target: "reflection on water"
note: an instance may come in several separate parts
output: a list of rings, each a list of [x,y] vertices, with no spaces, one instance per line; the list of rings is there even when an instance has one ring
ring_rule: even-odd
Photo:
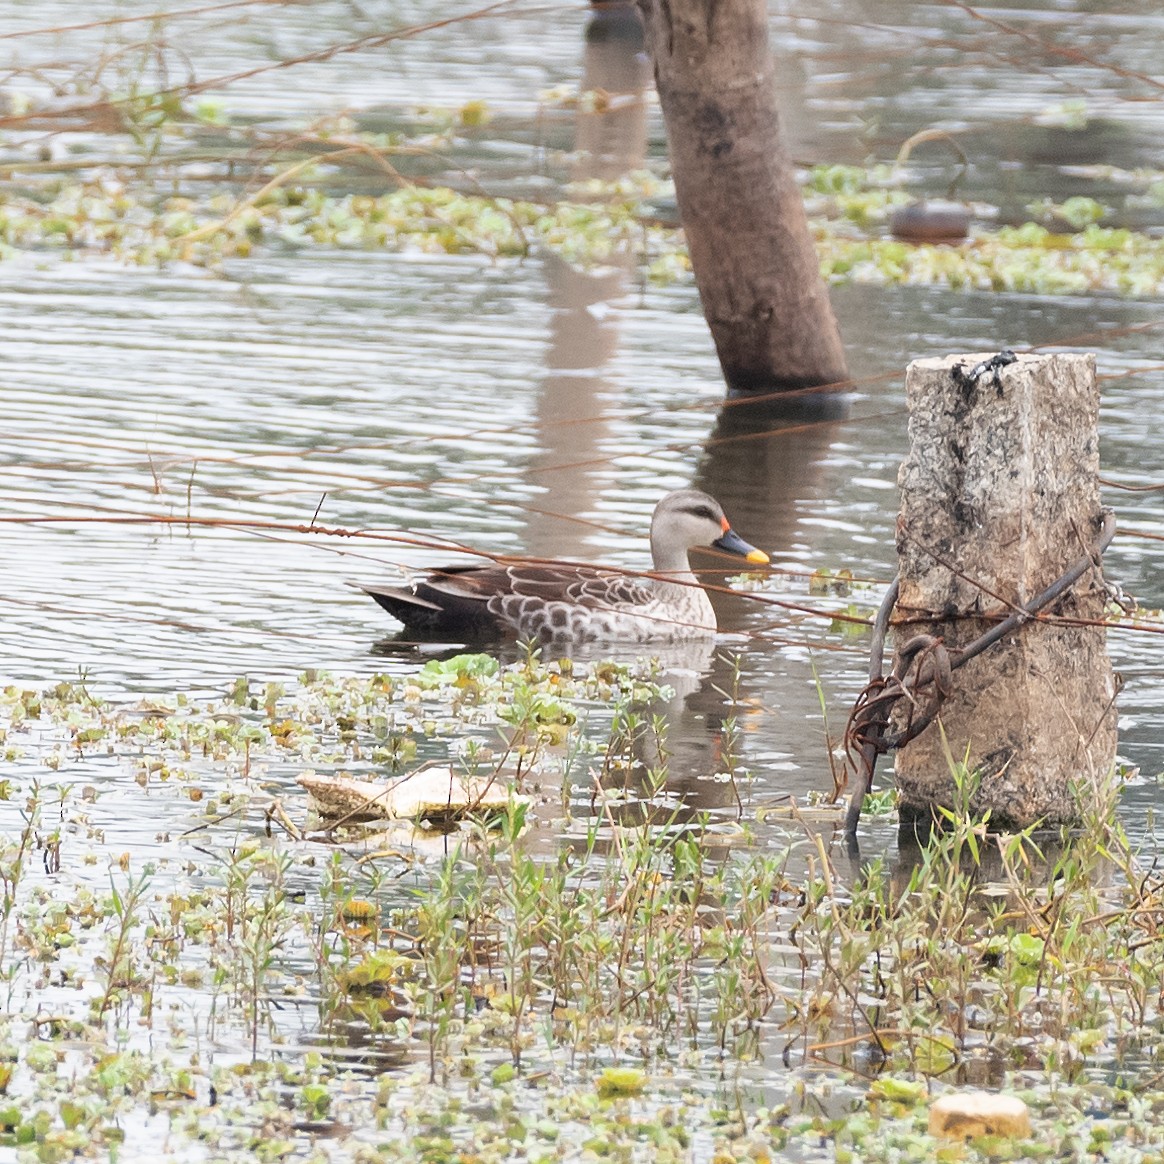
[[[529,466],[529,478],[544,489],[537,507],[529,506],[525,548],[536,557],[578,559],[587,540],[584,513],[591,511],[608,478],[604,445],[611,435],[611,420],[618,401],[602,373],[619,350],[621,314],[608,306],[623,297],[632,273],[632,258],[624,252],[596,271],[581,270],[550,252],[541,257],[547,285],[547,300],[553,312],[545,361],[547,370],[537,402],[536,429],[540,450]],[[650,69],[643,52],[642,27],[634,4],[620,1],[594,8],[585,35],[582,88],[603,93],[602,101],[577,113],[574,180],[616,178],[644,165],[647,145],[646,87]]]

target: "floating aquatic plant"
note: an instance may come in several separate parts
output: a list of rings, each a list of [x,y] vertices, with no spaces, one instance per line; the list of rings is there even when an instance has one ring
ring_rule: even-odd
[[[335,1129],[353,1160],[396,1155],[506,1159],[515,1138],[545,1157],[571,1143],[601,1154],[686,1157],[695,1136],[733,1158],[861,1159],[1033,1157],[1047,1144],[1139,1162],[1164,1150],[1153,1088],[1128,1085],[1157,1071],[1164,971],[1164,885],[1143,868],[1104,805],[1079,838],[994,838],[963,809],[898,868],[876,860],[852,875],[816,831],[789,821],[778,848],[747,841],[767,809],[738,800],[736,829],[669,796],[666,766],[628,779],[644,742],[666,764],[646,702],[661,695],[654,673],[608,664],[557,664],[531,652],[512,665],[474,654],[433,662],[406,673],[228,684],[218,699],[166,696],[123,705],[101,701],[84,678],[36,691],[13,685],[0,692],[9,800],[0,801],[0,988],[0,1142],[50,1161],[141,1150],[141,1127],[164,1127],[170,1143],[240,1160],[310,1154],[310,1135]],[[391,774],[398,755],[384,741],[410,733],[424,754],[442,752],[488,766],[523,738],[532,806],[515,800],[500,821],[446,831],[356,827],[315,833],[287,778],[308,763]],[[928,1097],[967,1080],[1019,1091],[1033,1111],[1035,1140],[944,1146],[926,1131]],[[107,841],[117,821],[118,772],[154,806],[158,839],[144,862]],[[749,1064],[777,1056],[784,1100],[746,1098]],[[734,1078],[733,1090],[694,1095],[683,1082],[711,1069]],[[384,1073],[348,1073],[345,1049],[356,1039]],[[566,743],[542,735],[546,722],[565,727]]]

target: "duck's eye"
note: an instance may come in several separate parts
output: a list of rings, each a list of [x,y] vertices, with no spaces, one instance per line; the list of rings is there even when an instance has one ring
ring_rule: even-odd
[[[692,516],[719,524],[720,520],[718,516],[707,506],[696,506],[684,511]]]

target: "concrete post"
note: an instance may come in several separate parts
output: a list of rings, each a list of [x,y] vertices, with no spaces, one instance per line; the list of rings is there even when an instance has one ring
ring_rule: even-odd
[[[901,578],[895,618],[895,633],[898,644],[921,632],[943,637],[947,649],[966,645],[998,621],[975,615],[1007,615],[1056,581],[1095,538],[1100,522],[1097,419],[1099,398],[1093,355],[1020,356],[1014,363],[971,378],[965,374],[987,356],[968,355],[914,361],[907,370],[910,452],[899,473],[901,504],[897,541]],[[895,766],[903,819],[930,815],[936,805],[955,806],[956,790],[939,732],[939,722],[956,761],[966,754],[981,780],[971,808],[991,812],[992,824],[1004,828],[1079,822],[1082,810],[1075,791],[1095,797],[1111,780],[1116,744],[1115,686],[1103,628],[1033,620],[956,671],[938,721],[898,752]],[[1093,571],[1045,613],[1072,618],[1099,619],[1106,603]],[[903,700],[894,712],[894,727],[901,727],[907,714]]]

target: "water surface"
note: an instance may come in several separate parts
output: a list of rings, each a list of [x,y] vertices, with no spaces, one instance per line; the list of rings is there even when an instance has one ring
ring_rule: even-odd
[[[869,609],[893,574],[897,468],[906,450],[904,367],[914,357],[1015,347],[1095,352],[1102,381],[1101,456],[1106,480],[1136,486],[1164,481],[1154,419],[1164,405],[1159,303],[851,286],[832,291],[856,383],[848,417],[753,432],[721,410],[723,385],[693,287],[643,284],[631,273],[578,276],[550,255],[518,261],[268,249],[215,273],[180,265],[148,271],[89,257],[31,255],[0,263],[0,394],[5,410],[0,517],[55,519],[0,524],[2,671],[6,681],[35,686],[83,675],[92,692],[124,703],[162,692],[223,693],[240,677],[291,682],[305,669],[406,674],[428,653],[393,646],[394,624],[346,580],[379,581],[443,562],[461,549],[590,559],[644,567],[648,516],[662,492],[695,483],[717,494],[742,536],[770,551],[781,570],[762,592],[793,608],[737,597],[719,600],[724,637],[668,711],[676,793],[725,822],[736,810],[730,792],[705,780],[722,761],[726,717],[736,717],[750,805],[819,799],[833,788],[828,752],[864,679],[866,639],[830,625],[827,611],[850,601],[810,595],[808,573],[849,568],[861,583],[853,600]],[[1076,173],[1083,160],[1131,168],[1149,159],[1144,142],[1162,130],[1160,102],[1143,100],[1158,14],[1090,13],[1070,3],[991,11],[1001,20],[1120,67],[1124,74],[1052,53],[1023,73],[1013,65],[1029,48],[949,6],[879,5],[874,28],[863,6],[838,2],[808,13],[784,5],[772,17],[794,150],[804,161],[889,161],[908,134],[935,122],[963,130],[975,196],[1012,210],[1033,193],[1096,192],[1101,177]],[[585,9],[515,7],[495,18],[441,28],[378,49],[254,75],[221,93],[232,114],[281,125],[348,108],[402,119],[420,102],[451,108],[482,97],[508,118],[464,148],[495,142],[501,178],[553,183],[571,163],[540,148],[542,90],[577,83]],[[173,33],[199,78],[244,71],[320,47],[465,9],[368,2],[277,5],[229,14],[218,36],[193,19]],[[1157,774],[1164,772],[1164,685],[1155,636],[1113,632],[1112,658],[1124,678],[1120,753],[1141,772],[1123,794],[1123,817],[1137,837],[1160,802]],[[120,27],[0,40],[13,72],[0,86],[42,99],[54,79],[70,102],[84,63],[141,33]],[[1104,489],[1123,530],[1108,555],[1108,572],[1151,609],[1164,606],[1164,542],[1136,534],[1164,532],[1160,493]],[[173,854],[158,830],[185,828],[184,808],[165,820],[125,766],[89,758],[66,767],[69,780],[100,781],[108,794],[94,811],[113,844]],[[8,3],[6,33],[77,21],[71,4]],[[1058,126],[1053,110],[1084,95],[1099,120],[1075,138]],[[312,524],[386,535],[374,541],[244,527],[242,523]],[[868,852],[892,850],[895,827],[883,818],[865,823]],[[80,132],[54,143],[100,153],[108,142]],[[0,146],[21,156],[45,143],[21,132]],[[657,110],[647,119],[649,155],[664,151]],[[124,16],[157,8],[137,1],[92,9]],[[168,515],[173,524],[120,524],[117,517]],[[269,775],[292,798],[292,765]],[[919,171],[938,188],[945,166]],[[569,120],[553,131],[570,145]],[[759,840],[777,844],[779,824]]]

